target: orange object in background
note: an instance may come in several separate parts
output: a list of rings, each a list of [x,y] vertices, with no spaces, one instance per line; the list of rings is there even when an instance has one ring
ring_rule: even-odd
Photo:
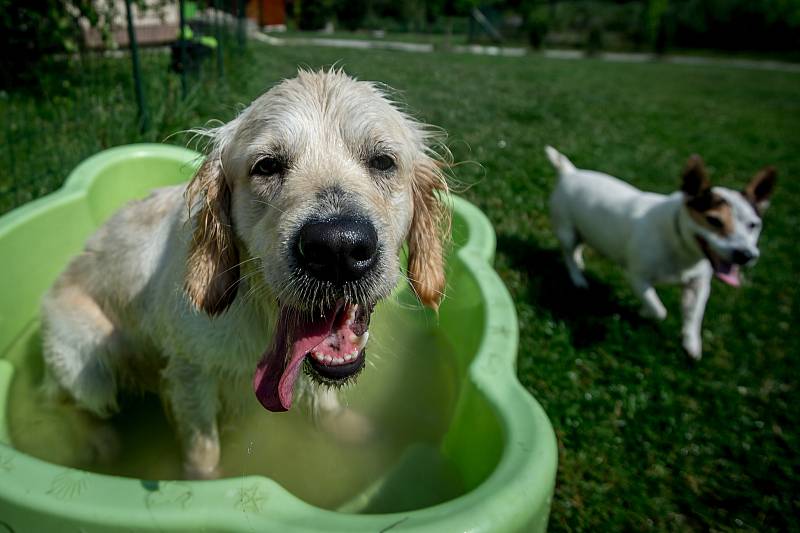
[[[246,12],[248,18],[254,20],[261,26],[265,26],[286,25],[286,12],[284,0],[248,0]]]

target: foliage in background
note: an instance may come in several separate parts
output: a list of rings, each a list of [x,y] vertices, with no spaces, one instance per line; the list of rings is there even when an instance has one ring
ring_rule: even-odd
[[[780,51],[800,51],[800,0],[777,0],[763,1],[741,0],[688,0],[681,2],[673,2],[665,15],[665,24],[669,25],[673,40],[671,44],[684,48],[711,48],[725,50]]]
[[[618,3],[599,0],[588,0],[571,2],[553,2],[545,9],[540,3],[534,10],[542,15],[547,12],[549,33],[545,43],[555,47],[571,47],[584,48],[590,51],[596,51],[607,48],[616,49],[624,48],[641,49],[647,40],[646,17],[647,3],[638,1]]]
[[[35,81],[38,67],[45,69],[51,69],[58,66],[58,62],[52,58],[53,54],[77,51],[80,44],[80,28],[77,20],[83,15],[92,20],[98,20],[96,11],[90,1],[38,0],[21,5],[13,0],[0,0],[0,81],[0,88],[7,88],[22,84],[30,84]]]
[[[652,49],[658,53],[662,53],[666,51],[667,44],[666,29],[664,23],[664,18],[669,6],[669,0],[648,0],[647,4],[646,19],[646,32],[648,40]]]
[[[334,13],[334,0],[294,0],[293,7],[293,12],[296,24],[299,29],[308,31],[319,30],[324,28],[327,22],[331,21]]]
[[[382,30],[388,32],[422,32],[427,33],[466,32],[466,18],[470,11],[477,3],[472,0],[361,0],[290,0],[290,11],[294,25],[297,29],[315,31],[323,29],[327,22],[334,22],[341,28],[349,31],[364,30]],[[454,17],[460,20],[454,22]]]
[[[384,30],[388,32],[465,33],[474,22],[471,18],[472,8],[479,8],[501,31],[507,40],[517,41],[521,38],[533,46],[576,47],[594,51],[602,49],[666,51],[687,48],[752,52],[766,51],[792,53],[800,52],[800,0],[775,0],[760,2],[741,0],[573,0],[566,1],[550,0],[328,0],[322,1],[294,0],[294,8],[298,27],[302,29],[321,29],[330,21],[347,30]],[[522,18],[521,29],[515,21]]]
[[[336,19],[346,30],[353,31],[363,28],[368,14],[368,10],[370,3],[368,0],[352,0],[348,1],[337,1],[334,8]]]
[[[55,189],[74,165],[91,154],[110,146],[139,141],[160,142],[192,122],[191,112],[201,105],[198,101],[208,94],[223,95],[229,85],[223,73],[240,69],[242,64],[252,60],[252,52],[239,46],[234,24],[228,24],[217,31],[211,26],[205,30],[214,32],[219,44],[212,58],[195,63],[188,78],[188,92],[184,99],[180,77],[170,68],[171,56],[168,47],[140,48],[140,59],[144,97],[149,104],[150,126],[146,131],[139,131],[140,118],[135,97],[130,55],[126,54],[84,53],[61,59],[58,71],[47,70],[37,74],[35,90],[18,84],[0,92],[0,180],[0,213]],[[263,74],[253,73],[263,80]],[[78,133],[92,132],[89,136]]]
[[[543,6],[529,10],[526,13],[524,24],[524,29],[528,37],[528,42],[530,46],[536,49],[541,48],[550,27],[550,17],[547,8]]]
[[[23,2],[16,0],[0,0],[0,83],[0,89],[10,89],[24,87],[42,88],[48,85],[40,79],[51,77],[58,78],[74,72],[73,62],[77,53],[82,51],[84,46],[82,28],[93,28],[99,30],[103,40],[110,48],[116,44],[110,41],[112,23],[118,15],[118,3],[113,0],[35,0]],[[132,4],[140,10],[160,10],[169,0],[147,3],[143,0],[133,0]]]

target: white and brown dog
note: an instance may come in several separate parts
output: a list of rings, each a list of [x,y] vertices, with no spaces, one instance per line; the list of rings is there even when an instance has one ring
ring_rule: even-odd
[[[550,215],[555,234],[562,248],[567,269],[573,284],[584,289],[588,285],[583,273],[582,245],[587,244],[626,269],[630,284],[643,305],[641,312],[645,316],[663,320],[667,313],[654,288],[654,284],[661,282],[683,284],[682,305],[683,315],[682,346],[693,359],[701,358],[701,324],[714,275],[729,285],[740,286],[739,266],[754,264],[759,256],[757,243],[762,227],[761,218],[774,187],[776,174],[772,167],[766,167],[756,174],[742,192],[711,186],[702,159],[696,155],[691,157],[683,173],[681,190],[668,196],[643,191],[607,174],[577,168],[563,155],[549,145],[544,151],[560,176],[550,200]]]
[[[356,376],[364,366],[370,316],[375,303],[391,294],[401,272],[398,251],[408,242],[408,277],[421,302],[436,309],[445,287],[442,242],[447,211],[438,193],[447,188],[436,151],[438,134],[400,111],[377,84],[354,80],[339,70],[300,73],[267,91],[232,121],[207,132],[211,140],[208,156],[188,186],[167,187],[121,209],[88,240],[84,251],[71,262],[46,295],[42,307],[44,353],[49,391],[67,395],[79,406],[103,418],[118,409],[117,394],[125,388],[160,392],[182,443],[185,473],[191,477],[215,477],[220,455],[218,418],[225,408],[235,409],[255,396],[268,411],[285,411],[292,405],[296,381],[304,373],[322,394]]]

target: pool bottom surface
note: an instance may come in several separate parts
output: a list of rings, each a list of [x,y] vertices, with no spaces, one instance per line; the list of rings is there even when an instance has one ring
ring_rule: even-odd
[[[223,417],[220,422],[222,447],[221,470],[223,478],[259,474],[271,478],[304,501],[323,508],[362,513],[380,513],[404,511],[440,503],[466,492],[454,466],[440,451],[440,444],[452,417],[459,383],[453,350],[431,322],[431,316],[392,300],[380,304],[373,317],[367,364],[356,385],[340,394],[348,408],[342,415],[314,418],[306,401],[299,401],[289,413],[268,413],[253,398],[252,408],[235,417]],[[181,479],[182,471],[178,444],[156,396],[125,397],[121,412],[104,425],[66,406],[47,406],[39,399],[38,388],[42,374],[39,328],[33,323],[7,354],[16,368],[12,384],[8,412],[12,442],[18,450],[54,463],[100,473],[144,479]],[[249,386],[241,393],[253,395]]]

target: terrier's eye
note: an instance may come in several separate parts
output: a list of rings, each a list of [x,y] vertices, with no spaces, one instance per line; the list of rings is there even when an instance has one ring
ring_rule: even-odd
[[[715,216],[711,215],[708,215],[705,217],[707,222],[713,227],[718,228],[722,228],[724,224],[723,225],[723,221],[719,218]]]
[[[747,225],[748,229],[751,231],[755,230],[758,226],[758,223],[754,222],[749,222]]]
[[[380,154],[382,155],[377,155],[371,158],[369,162],[369,166],[374,169],[382,172],[386,172],[394,169],[396,165],[394,160],[391,156],[384,154]]]
[[[282,173],[286,167],[285,162],[279,158],[272,156],[267,156],[258,161],[253,167],[251,173],[256,175],[267,176],[271,176]]]

